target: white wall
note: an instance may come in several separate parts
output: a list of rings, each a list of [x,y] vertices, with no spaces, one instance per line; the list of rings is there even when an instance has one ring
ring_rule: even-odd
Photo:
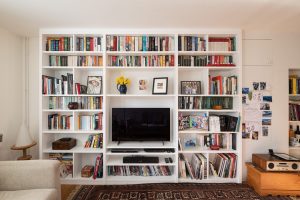
[[[244,58],[243,79],[243,85],[250,88],[253,81],[265,81],[271,85],[272,89],[273,101],[271,109],[273,111],[271,132],[270,132],[268,137],[259,136],[259,140],[257,141],[250,139],[243,140],[243,160],[247,162],[251,161],[252,153],[268,153],[268,149],[272,148],[276,152],[288,153],[288,67],[300,67],[300,59],[299,55],[300,49],[300,34],[290,33],[272,33],[264,34],[245,34],[244,39],[258,39],[264,42],[262,39],[272,39],[271,45],[269,49],[272,53],[272,58],[273,64],[270,66],[264,66],[267,59],[262,59],[262,55],[266,55],[267,58],[269,53],[265,53],[263,48],[259,48],[259,45],[255,46],[251,45],[247,46],[247,41],[244,42],[244,52],[243,50]],[[253,48],[256,48],[257,60],[253,60],[255,56],[250,59],[246,58],[249,56],[249,52],[253,53]],[[246,168],[243,172],[244,179],[246,175]],[[255,66],[246,66],[254,63],[258,64]]]
[[[23,80],[22,73],[22,54],[23,42],[22,38],[11,33],[5,30],[0,28],[0,92],[1,90],[0,99],[0,133],[4,134],[2,143],[0,143],[0,160],[9,160],[14,159],[22,153],[20,151],[18,152],[10,150],[10,147],[15,143],[16,135],[21,124],[22,114],[22,84]]]

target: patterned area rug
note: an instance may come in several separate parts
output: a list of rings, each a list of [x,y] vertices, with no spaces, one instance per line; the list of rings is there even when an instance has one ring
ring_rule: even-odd
[[[261,197],[251,188],[245,184],[191,184],[185,183],[177,184],[151,184],[129,185],[109,185],[101,186],[103,185],[91,186],[81,186],[67,199],[74,200],[214,200],[218,199],[223,200],[290,200],[290,197]]]

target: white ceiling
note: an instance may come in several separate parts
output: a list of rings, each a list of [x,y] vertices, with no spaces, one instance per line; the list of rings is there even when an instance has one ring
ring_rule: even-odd
[[[0,0],[0,27],[4,28],[21,35],[37,35],[39,28],[240,28],[249,30],[254,29],[273,29],[289,31],[300,31],[300,0]]]

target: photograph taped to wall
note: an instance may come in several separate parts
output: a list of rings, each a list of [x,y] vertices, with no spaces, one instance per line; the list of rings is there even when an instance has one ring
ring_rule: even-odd
[[[260,90],[266,90],[266,84],[267,86],[266,82],[260,82]]]
[[[262,117],[272,117],[272,111],[262,111]]]
[[[272,102],[272,96],[263,96],[263,102]]]
[[[252,86],[253,84],[253,90],[259,90],[259,82],[253,82]]]
[[[271,108],[269,103],[260,103],[260,110],[270,110]]]
[[[259,136],[258,131],[253,131],[252,134],[252,140],[258,140],[258,134]]]
[[[262,135],[264,136],[268,136],[269,132],[269,127],[267,126],[263,126],[262,129]]]
[[[249,92],[249,88],[242,88],[242,94],[248,94]]]

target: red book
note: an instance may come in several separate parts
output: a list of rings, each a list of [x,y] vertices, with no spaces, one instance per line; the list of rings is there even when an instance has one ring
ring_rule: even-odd
[[[213,37],[211,38],[209,38],[209,42],[230,42],[230,38],[224,37],[225,38],[221,37],[223,38]]]
[[[171,64],[169,65],[174,66],[174,55],[171,55]]]
[[[96,179],[97,177],[98,172],[100,163],[100,156],[98,155],[96,159],[94,170],[93,179]]]
[[[80,85],[80,83],[75,83],[75,86],[76,94],[81,94]]]
[[[116,51],[117,51],[117,36],[113,36],[113,50]]]

